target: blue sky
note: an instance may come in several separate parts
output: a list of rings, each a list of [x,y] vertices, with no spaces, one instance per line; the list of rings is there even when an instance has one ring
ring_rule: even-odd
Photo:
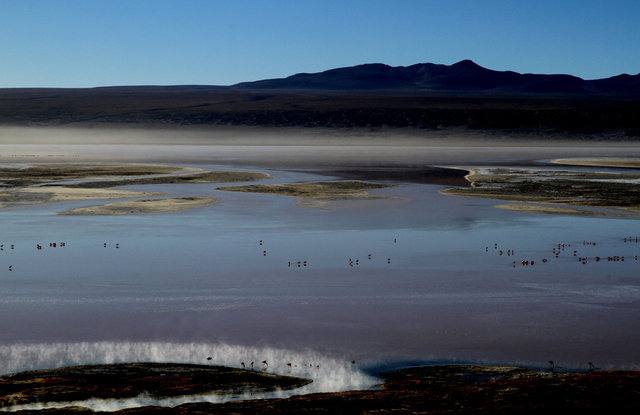
[[[539,73],[568,73],[588,79],[604,78],[622,73],[640,73],[640,1],[632,0],[421,0],[252,0],[0,0],[0,87],[85,87],[111,85],[228,84],[375,62],[398,66],[427,62],[449,64],[468,58],[489,69]]]

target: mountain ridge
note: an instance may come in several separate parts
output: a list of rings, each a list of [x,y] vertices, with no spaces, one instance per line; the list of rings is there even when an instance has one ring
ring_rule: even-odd
[[[471,60],[466,59],[450,65],[427,63],[421,63],[408,66],[391,66],[380,63],[370,63],[347,67],[330,69],[325,71],[313,73],[300,73],[285,77],[238,83],[229,87],[236,89],[282,89],[356,91],[404,90],[417,92],[482,93],[491,93],[503,95],[528,94],[605,95],[640,95],[640,74],[634,75],[622,74],[607,78],[591,80],[585,80],[576,76],[564,74],[547,74],[519,73],[511,71],[497,71],[480,66]]]

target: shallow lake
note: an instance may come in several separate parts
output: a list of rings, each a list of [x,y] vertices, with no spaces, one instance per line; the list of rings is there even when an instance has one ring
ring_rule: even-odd
[[[134,186],[130,188],[161,191],[177,196],[195,195],[219,198],[218,204],[178,213],[124,216],[56,216],[62,210],[95,202],[56,203],[1,211],[0,262],[0,372],[66,364],[136,360],[169,360],[202,363],[213,353],[217,362],[237,366],[240,361],[271,359],[274,371],[296,358],[347,362],[356,361],[368,365],[415,361],[464,361],[520,364],[544,367],[549,359],[566,368],[584,369],[591,360],[600,368],[639,368],[640,359],[640,259],[638,220],[541,215],[494,209],[495,201],[440,195],[438,185],[397,183],[396,187],[374,191],[388,199],[338,202],[323,210],[298,206],[294,197],[217,191],[212,184]],[[307,173],[268,169],[273,178],[264,183],[324,180],[328,177]],[[625,260],[607,261],[608,256],[623,256]],[[523,266],[521,260],[535,261],[535,265]],[[588,256],[586,265],[577,259]]]

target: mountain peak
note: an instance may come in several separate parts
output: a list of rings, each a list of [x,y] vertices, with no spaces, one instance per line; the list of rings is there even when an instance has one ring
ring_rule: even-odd
[[[473,61],[469,59],[464,59],[450,66],[452,67],[456,67],[473,68],[480,68],[485,69]]]

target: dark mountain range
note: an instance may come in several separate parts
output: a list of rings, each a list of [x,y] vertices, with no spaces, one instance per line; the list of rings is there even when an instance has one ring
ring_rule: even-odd
[[[632,76],[626,74],[599,80],[586,80],[570,75],[556,75],[522,74],[510,71],[497,71],[484,68],[469,60],[464,60],[452,65],[425,63],[402,67],[393,67],[382,64],[367,64],[350,67],[334,69],[318,73],[302,73],[279,79],[271,79],[235,84],[233,88],[248,89],[336,90],[340,91],[355,90],[397,90],[421,92],[478,93],[491,93],[497,95],[547,94],[560,95],[640,95],[640,74]]]

